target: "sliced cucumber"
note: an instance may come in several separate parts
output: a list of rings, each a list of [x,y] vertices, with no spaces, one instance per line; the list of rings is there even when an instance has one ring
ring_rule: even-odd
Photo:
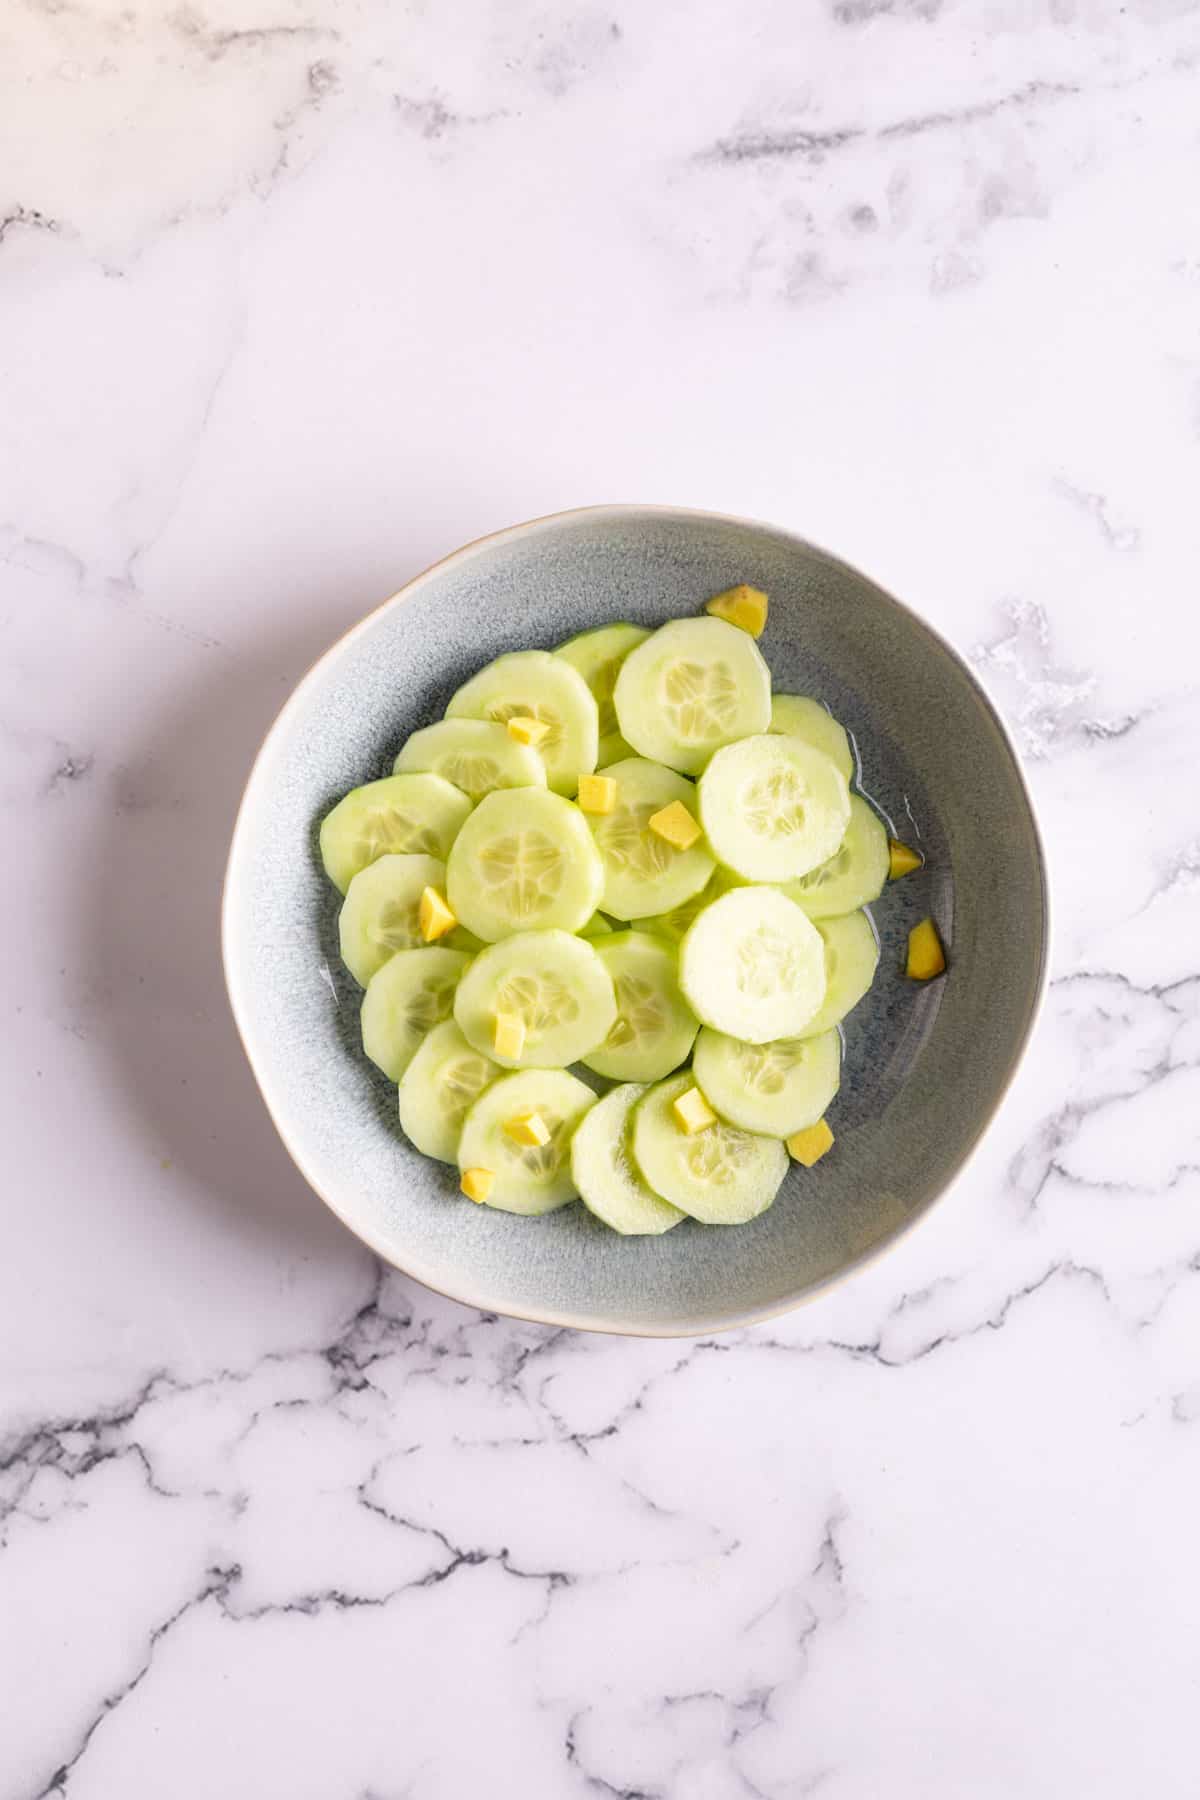
[[[575,1131],[571,1151],[572,1178],[586,1207],[603,1222],[623,1235],[659,1235],[677,1224],[686,1216],[681,1210],[656,1196],[634,1168],[629,1147],[629,1122],[632,1109],[648,1090],[641,1084],[625,1084],[614,1089],[590,1109]]]
[[[639,754],[690,775],[700,772],[716,749],[747,735],[766,732],[770,719],[770,678],[768,668],[752,637],[738,628],[713,617],[672,621],[659,629],[627,656],[620,669],[613,694],[619,730]]]
[[[467,929],[486,941],[495,941],[514,932],[554,928],[575,932],[587,922],[600,902],[604,873],[600,855],[582,814],[572,803],[550,791],[529,789],[518,792],[493,792],[482,799],[456,837],[447,866],[447,896],[453,912]]]
[[[611,935],[614,929],[613,925],[601,912],[597,911],[591,917],[579,930],[578,936],[591,940]]]
[[[605,772],[617,785],[616,803],[609,814],[584,814],[604,864],[604,884],[601,905],[611,915],[624,921],[646,913],[667,911],[690,898],[705,886],[714,869],[714,859],[702,840],[686,850],[679,849],[649,829],[650,817],[678,799],[695,816],[697,805],[695,784],[660,764],[633,757],[612,765]]]
[[[599,1075],[618,1081],[652,1082],[667,1076],[688,1058],[699,1026],[678,985],[678,958],[676,950],[663,939],[637,931],[621,932],[596,942],[596,953],[612,979],[616,998],[617,1016],[602,1044],[581,1060]]]
[[[856,759],[848,734],[823,704],[812,698],[778,694],[773,697],[769,730],[774,733],[797,738],[828,756],[837,766],[847,782],[853,781],[856,773]]]
[[[633,1110],[632,1141],[635,1164],[657,1195],[705,1224],[741,1224],[758,1216],[772,1204],[787,1171],[788,1156],[779,1139],[747,1133],[720,1121],[690,1137],[677,1124],[672,1109],[674,1101],[694,1083],[689,1070],[654,1085]]]
[[[797,1036],[812,1037],[837,1025],[865,996],[872,983],[879,958],[879,943],[868,913],[858,911],[844,916],[818,920],[815,927],[823,941],[826,985],[824,1002]]]
[[[825,955],[821,934],[800,908],[773,887],[739,887],[706,906],[686,934],[680,948],[680,985],[687,1000],[703,1024],[754,1044],[798,1036],[820,1008],[825,995]]]
[[[584,678],[597,704],[599,737],[597,767],[602,768],[631,755],[632,751],[620,734],[612,697],[617,675],[626,655],[651,635],[647,629],[624,621],[588,631],[571,638],[554,652],[575,667]]]
[[[470,959],[466,953],[437,945],[396,952],[371,978],[361,1008],[362,1043],[367,1056],[393,1081],[398,1083],[426,1033],[451,1015],[455,988]]]
[[[445,719],[412,734],[395,759],[395,772],[430,770],[463,791],[473,803],[494,790],[546,786],[546,767],[538,751],[513,739],[502,725],[479,719]]]
[[[344,895],[354,875],[385,853],[424,854],[444,860],[456,834],[471,810],[471,802],[461,790],[433,773],[409,773],[385,778],[353,789],[327,814],[320,828],[320,849],[326,873]]]
[[[424,943],[417,915],[421,896],[426,885],[443,889],[446,878],[446,864],[426,855],[385,854],[363,869],[351,880],[339,916],[340,955],[352,975],[364,988],[391,956],[400,951],[421,947]]]
[[[562,1068],[585,1057],[604,1041],[617,1016],[613,980],[591,943],[559,930],[513,935],[479,953],[459,982],[453,1014],[469,1043],[486,1054],[493,1055],[495,1022],[500,1014],[517,1015],[525,1026],[524,1046],[520,1058],[495,1057],[508,1068]]]
[[[847,782],[829,758],[796,738],[762,733],[721,749],[713,757],[699,784],[700,815],[711,849],[720,862],[752,882],[783,882],[803,876],[835,855],[844,837],[851,812]]]
[[[448,1163],[455,1163],[463,1120],[480,1094],[503,1073],[496,1063],[469,1045],[453,1019],[447,1019],[429,1032],[410,1061],[399,1083],[398,1101],[400,1125],[415,1147],[426,1155]]]
[[[678,944],[702,910],[735,886],[746,885],[729,871],[718,866],[707,884],[698,894],[667,912],[635,919],[630,922],[632,928],[663,937]]]
[[[459,1140],[457,1160],[460,1168],[486,1168],[496,1176],[487,1200],[489,1206],[520,1214],[544,1214],[574,1199],[577,1191],[571,1174],[570,1145],[575,1129],[597,1099],[592,1090],[575,1077],[561,1070],[531,1069],[501,1078],[488,1087],[467,1113]],[[520,1146],[504,1128],[519,1113],[536,1111],[550,1131],[549,1141],[540,1147]]]
[[[696,1041],[693,1063],[694,1078],[713,1108],[726,1120],[742,1129],[782,1139],[815,1123],[824,1114],[840,1084],[840,1036],[834,1029],[808,1039],[779,1040],[765,1045],[751,1045],[705,1027]]]
[[[801,878],[787,882],[783,891],[815,919],[850,913],[877,898],[887,883],[889,868],[888,832],[872,808],[861,796],[851,794],[849,823],[840,848],[831,858]]]
[[[575,794],[580,774],[595,770],[598,751],[598,709],[584,677],[570,663],[547,651],[534,650],[509,653],[490,663],[455,693],[446,709],[447,719],[472,718],[503,722],[516,715],[529,715],[545,723],[550,729],[538,746],[550,787],[560,794]]]

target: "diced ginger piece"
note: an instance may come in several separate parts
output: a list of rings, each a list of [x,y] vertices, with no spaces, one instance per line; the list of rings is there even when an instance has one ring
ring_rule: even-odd
[[[793,1134],[784,1141],[792,1158],[806,1167],[811,1167],[825,1155],[835,1143],[834,1135],[823,1117],[815,1124]]]
[[[518,714],[510,717],[506,722],[507,731],[512,738],[523,745],[536,747],[546,738],[550,730],[550,725],[531,715]]]
[[[601,815],[611,814],[615,808],[617,796],[617,784],[615,779],[607,775],[586,773],[580,776],[578,791],[578,804],[581,810],[588,814]]]
[[[526,1029],[524,1020],[519,1014],[501,1013],[495,1016],[493,1036],[493,1046],[496,1056],[514,1061],[520,1058],[525,1047]]]
[[[932,918],[927,917],[914,926],[909,932],[906,965],[906,973],[909,978],[920,981],[926,981],[943,973],[946,967],[945,954],[937,928]]]
[[[692,1087],[677,1097],[673,1103],[673,1113],[680,1128],[688,1135],[694,1135],[716,1124],[716,1116],[698,1087]]]
[[[702,835],[702,827],[681,801],[675,800],[650,816],[648,821],[649,829],[662,839],[677,849],[686,850],[692,847]]]
[[[551,1132],[540,1114],[532,1109],[518,1114],[506,1122],[505,1129],[508,1136],[515,1142],[523,1146],[539,1148],[550,1142]]]
[[[923,866],[923,857],[917,850],[898,840],[889,838],[889,879],[895,881]]]
[[[461,1190],[468,1198],[477,1203],[482,1203],[486,1201],[494,1184],[495,1176],[493,1171],[480,1167],[474,1167],[463,1171],[461,1179]]]
[[[458,921],[443,895],[436,888],[425,886],[419,904],[418,920],[422,938],[428,944],[443,936],[457,925]]]
[[[756,639],[760,636],[766,625],[768,612],[768,597],[765,592],[746,584],[739,584],[713,596],[706,604],[706,612],[742,629]]]

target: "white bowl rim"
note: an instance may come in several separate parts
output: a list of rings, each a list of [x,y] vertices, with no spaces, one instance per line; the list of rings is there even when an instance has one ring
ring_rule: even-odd
[[[474,1309],[530,1323],[611,1335],[650,1338],[705,1337],[775,1320],[822,1296],[883,1256],[925,1219],[951,1192],[970,1168],[1017,1075],[1042,1012],[1048,988],[1052,937],[1051,892],[1046,846],[1018,747],[1006,722],[975,671],[950,641],[921,615],[851,563],[795,532],[766,521],[705,509],[653,503],[608,503],[570,508],[532,518],[473,539],[424,568],[330,644],[297,682],[259,744],[238,806],[223,880],[221,904],[221,949],[225,983],[235,1027],[265,1107],[278,1136],[305,1181],[336,1217],[385,1263],[439,1295]],[[984,704],[1007,749],[1029,815],[1041,881],[1043,926],[1035,991],[1023,1029],[1001,1087],[975,1125],[973,1138],[951,1173],[920,1209],[833,1273],[796,1291],[783,1303],[748,1308],[729,1318],[634,1323],[611,1314],[593,1315],[500,1306],[485,1293],[431,1279],[416,1262],[400,1262],[376,1232],[352,1215],[322,1186],[272,1104],[252,1044],[252,1030],[233,970],[231,877],[249,827],[248,818],[269,745],[326,663],[382,614],[410,598],[435,575],[490,548],[576,519],[615,520],[631,517],[712,521],[765,531],[819,557],[865,583],[931,638],[955,664]]]

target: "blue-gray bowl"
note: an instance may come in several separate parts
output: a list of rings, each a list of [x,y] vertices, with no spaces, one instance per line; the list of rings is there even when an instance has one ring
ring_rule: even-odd
[[[1034,814],[1013,747],[993,708],[962,660],[920,619],[848,565],[781,530],[733,518],[654,507],[609,506],[575,511],[515,527],[458,551],[411,583],[334,645],[298,686],[267,737],[249,780],[232,842],[223,913],[224,962],[234,1014],[268,1109],[299,1170],[339,1217],[382,1257],[437,1290],[482,1309],[578,1328],[658,1335],[694,1334],[746,1324],[789,1309],[880,1251],[930,1208],[968,1159],[1009,1086],[1039,1007],[1047,956],[1047,879]],[[485,661],[509,649],[553,645],[586,628],[625,618],[649,625],[696,612],[707,595],[743,580],[768,590],[772,607],[763,645],[778,690],[818,695],[855,736],[865,790],[925,853],[926,868],[889,887],[873,909],[883,948],[875,988],[847,1021],[844,1083],[832,1115],[837,1148],[810,1172],[794,1166],[771,1210],[750,1225],[724,1230],[684,1223],[661,1238],[621,1238],[576,1205],[539,1219],[494,1212],[460,1198],[455,1172],[416,1153],[397,1127],[395,1091],[363,1056],[358,1031],[359,992],[336,958],[337,897],[321,872],[315,837],[322,814],[348,788],[386,773],[404,736],[439,716],[454,689]],[[907,930],[932,913],[950,950],[948,976],[920,986],[902,975]]]

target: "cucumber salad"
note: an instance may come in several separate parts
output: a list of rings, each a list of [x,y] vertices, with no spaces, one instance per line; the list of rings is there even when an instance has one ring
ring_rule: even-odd
[[[852,788],[857,764],[847,733],[816,698],[772,693],[770,670],[756,642],[767,622],[767,595],[744,584],[709,599],[703,614],[648,630],[625,622],[598,627],[558,647],[503,654],[457,690],[442,720],[409,736],[388,777],[355,788],[324,817],[319,838],[325,871],[341,895],[340,956],[364,992],[361,1023],[364,1052],[398,1088],[399,1125],[421,1153],[457,1167],[466,1198],[510,1213],[544,1214],[580,1197],[593,1214],[620,1234],[660,1234],[688,1218],[707,1224],[744,1224],[772,1205],[791,1160],[811,1168],[835,1143],[826,1116],[840,1085],[843,1019],[870,989],[880,952],[867,908],[886,884],[921,866],[920,853],[892,839],[871,804]],[[910,934],[907,974],[925,981],[946,968],[940,937],[928,918]]]

